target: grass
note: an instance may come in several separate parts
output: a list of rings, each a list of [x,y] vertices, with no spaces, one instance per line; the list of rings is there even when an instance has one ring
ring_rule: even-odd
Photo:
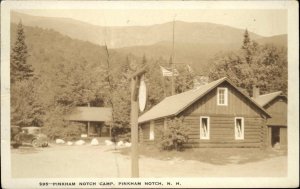
[[[212,164],[220,165],[233,164],[242,164],[259,161],[270,158],[275,157],[288,155],[286,150],[280,150],[266,149],[264,150],[252,148],[190,148],[183,151],[166,151],[160,150],[156,145],[147,145],[140,145],[139,150],[140,155],[157,159],[164,160],[179,159],[184,161],[187,160],[194,160]],[[130,155],[130,148],[120,148],[120,153],[124,155]]]

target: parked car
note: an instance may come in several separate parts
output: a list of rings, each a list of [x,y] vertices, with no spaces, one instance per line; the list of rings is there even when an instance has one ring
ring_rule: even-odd
[[[22,129],[18,126],[11,126],[11,145],[13,148],[17,148],[22,145],[22,143],[20,139],[20,134],[22,131]]]
[[[48,137],[44,134],[41,133],[41,128],[37,127],[23,127],[19,133],[14,135],[12,138],[15,142],[17,144],[13,145],[11,145],[15,148],[21,146],[19,145],[27,144],[31,145],[34,147],[47,147],[48,145]]]

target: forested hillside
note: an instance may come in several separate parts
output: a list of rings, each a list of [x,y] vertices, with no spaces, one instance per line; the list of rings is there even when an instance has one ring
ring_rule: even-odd
[[[44,126],[48,135],[53,138],[78,135],[81,126],[68,127],[69,123],[64,121],[64,116],[75,106],[85,106],[89,103],[93,106],[104,106],[113,107],[113,126],[124,128],[129,127],[130,101],[130,75],[143,65],[149,64],[146,79],[148,90],[148,98],[147,109],[157,103],[164,98],[164,92],[169,94],[169,79],[166,79],[166,87],[165,92],[162,83],[162,75],[159,66],[168,64],[163,60],[146,59],[147,57],[138,58],[129,54],[119,54],[113,50],[109,50],[109,59],[105,48],[91,43],[72,39],[55,31],[38,28],[12,24],[11,27],[11,46],[13,55],[18,58],[12,59],[11,65],[20,62],[19,58],[24,65],[32,66],[33,70],[33,76],[25,79],[18,76],[11,85],[12,95],[12,124],[22,126]],[[181,92],[192,87],[191,83],[185,82],[188,75],[184,69],[182,73],[177,79],[177,92]],[[25,36],[23,41],[25,49],[20,48],[19,41],[21,36],[16,37],[18,32]],[[24,72],[21,65],[19,73]],[[21,51],[26,53],[20,57]]]
[[[76,136],[80,133],[80,126],[69,127],[69,123],[64,121],[64,116],[75,106],[85,106],[89,103],[93,106],[108,106],[113,108],[113,116],[112,127],[128,128],[130,120],[130,75],[144,65],[148,65],[146,76],[146,81],[148,97],[146,111],[159,102],[166,96],[171,95],[170,77],[163,77],[159,66],[169,67],[170,42],[159,42],[160,47],[137,47],[118,49],[109,49],[109,58],[105,47],[71,38],[53,30],[19,25],[11,24],[11,66],[15,69],[14,65],[21,65],[16,72],[11,72],[12,80],[11,88],[12,94],[11,106],[12,116],[12,124],[23,126],[44,126],[48,135],[53,138]],[[216,54],[214,44],[202,53],[205,47],[198,44],[182,43],[176,43],[175,61],[187,64],[175,64],[179,74],[175,79],[175,93],[180,93],[193,88],[193,81],[199,73],[209,76],[213,80],[226,76],[236,84],[250,94],[254,84],[261,88],[263,93],[272,92],[276,90],[282,90],[286,95],[287,91],[287,48],[279,44],[284,44],[280,37],[276,38],[279,45],[270,44],[271,38],[260,44],[253,40],[251,35],[246,31],[240,44],[236,44],[234,50],[225,48],[226,46],[219,46],[218,50],[223,49],[223,53]],[[196,71],[192,71],[185,65],[195,61],[191,66]],[[24,80],[22,74],[29,75]],[[33,76],[30,69],[31,65],[33,69]]]
[[[95,44],[74,39],[60,33],[51,29],[43,29],[36,27],[23,26],[26,36],[26,44],[27,44],[29,53],[28,62],[33,65],[33,66],[37,72],[46,72],[45,74],[54,67],[59,64],[75,64],[81,62],[88,62],[94,64],[102,65],[106,64],[107,55],[104,47]],[[114,68],[126,61],[124,57],[119,57],[114,51],[110,51],[112,60],[111,61],[113,69]],[[11,24],[11,45],[13,45],[15,41],[16,35],[16,24]]]

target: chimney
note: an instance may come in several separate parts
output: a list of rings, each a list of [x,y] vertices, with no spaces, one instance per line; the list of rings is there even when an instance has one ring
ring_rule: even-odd
[[[253,85],[253,92],[252,97],[255,98],[259,96],[260,95],[260,91],[258,87],[255,85]]]

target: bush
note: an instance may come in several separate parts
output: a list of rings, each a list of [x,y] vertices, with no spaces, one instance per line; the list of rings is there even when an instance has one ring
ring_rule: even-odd
[[[124,142],[131,142],[131,134],[132,133],[128,132],[126,133],[125,133],[119,136],[119,139],[123,141]]]
[[[65,122],[62,124],[49,126],[45,126],[43,131],[50,139],[54,140],[58,138],[66,140],[76,140],[80,138],[83,131],[85,125],[81,123],[73,122]]]
[[[184,125],[183,118],[176,118],[167,121],[167,127],[163,130],[162,131],[162,137],[160,143],[160,147],[164,150],[171,150],[175,149],[175,150],[179,151],[183,150],[183,144],[188,142],[188,128]]]
[[[48,112],[46,119],[45,118],[45,124],[43,128],[43,132],[52,140],[54,140],[58,138],[66,140],[75,140],[80,138],[81,137],[81,133],[84,132],[85,124],[77,122],[72,122],[64,121],[64,113],[62,109],[60,107]]]
[[[111,141],[114,142],[118,142],[119,140],[123,140],[125,142],[130,142],[131,138],[130,132],[130,128],[125,127],[113,126],[111,132]]]

